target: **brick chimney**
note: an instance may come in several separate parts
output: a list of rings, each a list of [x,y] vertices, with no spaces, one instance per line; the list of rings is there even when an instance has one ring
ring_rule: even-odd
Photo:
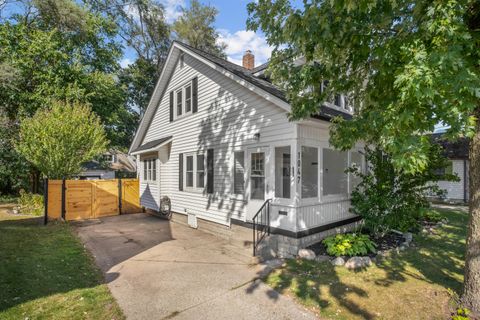
[[[252,50],[246,50],[243,56],[242,63],[243,67],[249,70],[252,70],[255,66],[255,60],[254,56],[251,51]]]

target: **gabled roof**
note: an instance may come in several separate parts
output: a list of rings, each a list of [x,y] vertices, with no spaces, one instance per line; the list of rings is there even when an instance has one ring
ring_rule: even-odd
[[[285,97],[284,93],[276,86],[266,80],[253,75],[255,69],[251,70],[247,69],[242,66],[236,64],[229,61],[195,48],[181,42],[182,46],[189,48],[192,51],[206,59],[227,70],[245,80],[284,101],[288,102]]]
[[[178,41],[173,41],[165,63],[146,111],[140,123],[129,151],[129,153],[141,151],[147,149],[140,149],[145,145],[140,145],[143,141],[144,137],[158,106],[158,102],[162,97],[174,68],[174,64],[181,52],[186,52],[196,58],[233,80],[275,104],[289,113],[291,108],[283,91],[263,77],[254,75],[255,73],[268,68],[268,62],[255,68],[250,70],[204,51],[192,47]],[[347,119],[352,117],[351,116],[327,106],[323,106],[319,109],[319,113],[313,118],[329,121],[335,116],[341,116]]]

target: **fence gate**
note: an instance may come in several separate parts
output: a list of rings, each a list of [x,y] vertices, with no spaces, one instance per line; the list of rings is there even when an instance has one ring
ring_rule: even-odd
[[[124,179],[120,180],[49,180],[47,188],[47,214],[49,219],[57,219],[62,217],[66,220],[82,220],[122,214],[127,213],[135,213],[141,211],[139,196],[139,184],[138,179]]]

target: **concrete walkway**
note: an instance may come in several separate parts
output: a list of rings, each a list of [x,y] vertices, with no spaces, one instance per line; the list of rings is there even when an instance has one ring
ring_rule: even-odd
[[[314,315],[301,308],[289,298],[279,294],[256,278],[262,273],[262,266],[253,264],[250,250],[237,247],[222,239],[177,223],[173,223],[143,214],[136,214],[105,218],[82,223],[77,226],[79,235],[96,259],[97,263],[106,275],[108,285],[128,319],[315,319]]]

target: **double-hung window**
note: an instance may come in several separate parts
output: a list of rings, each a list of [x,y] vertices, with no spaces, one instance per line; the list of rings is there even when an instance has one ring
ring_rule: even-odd
[[[176,117],[178,118],[186,115],[192,113],[193,101],[193,94],[192,81],[188,82],[179,88],[175,91],[175,95]]]
[[[205,156],[202,154],[186,154],[185,157],[185,164],[186,162],[185,171],[185,188],[192,190],[202,190],[205,186]]]
[[[156,163],[156,159],[145,159],[147,160],[143,160],[143,177],[144,181],[149,182],[156,181],[157,174]]]

